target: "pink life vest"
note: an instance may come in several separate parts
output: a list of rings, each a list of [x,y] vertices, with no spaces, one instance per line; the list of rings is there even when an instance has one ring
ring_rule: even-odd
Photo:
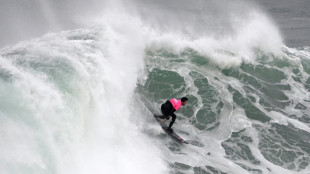
[[[172,103],[173,107],[176,111],[180,109],[182,104],[181,101],[182,100],[178,100],[174,98],[172,99],[168,100]]]

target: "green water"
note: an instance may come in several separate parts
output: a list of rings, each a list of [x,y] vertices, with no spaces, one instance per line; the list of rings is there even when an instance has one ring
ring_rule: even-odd
[[[225,152],[224,157],[232,161],[250,173],[259,173],[274,172],[269,166],[265,166],[266,161],[292,171],[301,171],[309,166],[310,154],[310,133],[297,127],[296,122],[309,126],[309,88],[310,62],[308,58],[300,58],[286,50],[282,56],[277,56],[260,51],[256,51],[256,64],[243,62],[238,66],[227,68],[221,68],[210,62],[208,57],[200,55],[195,51],[190,49],[186,49],[178,53],[167,50],[156,50],[146,51],[146,71],[147,77],[145,81],[139,84],[137,90],[144,100],[159,106],[169,98],[180,98],[186,95],[189,99],[188,105],[177,114],[177,124],[188,125],[197,132],[203,132],[207,134],[215,131],[221,131],[221,125],[227,123],[222,114],[226,107],[225,103],[229,102],[233,109],[228,112],[232,114],[230,120],[234,117],[233,112],[242,110],[247,120],[251,122],[251,126],[237,131],[232,131],[227,140],[221,140],[221,145]],[[172,163],[175,172],[184,173],[191,170],[195,173],[224,173],[207,165],[203,166],[192,166],[185,163]],[[301,96],[294,91],[301,91],[307,95]],[[168,144],[170,150],[175,151],[172,144]],[[281,117],[274,117],[274,113],[279,113]],[[197,137],[198,142],[203,142],[202,138]],[[189,139],[193,132],[187,132]],[[174,126],[181,131],[182,126]],[[155,110],[150,105],[150,110]],[[287,119],[286,123],[280,122]],[[257,156],[258,151],[262,156]],[[159,108],[155,111],[160,113]],[[205,146],[209,145],[201,143]]]

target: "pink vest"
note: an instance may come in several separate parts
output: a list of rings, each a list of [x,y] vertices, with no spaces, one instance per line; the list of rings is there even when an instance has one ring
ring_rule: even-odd
[[[172,99],[170,99],[171,104],[172,102],[173,107],[176,111],[180,109],[182,104],[181,101],[182,100],[178,100],[174,98]]]

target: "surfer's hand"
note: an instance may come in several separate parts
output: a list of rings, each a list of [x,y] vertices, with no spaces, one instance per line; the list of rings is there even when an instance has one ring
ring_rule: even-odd
[[[164,121],[165,123],[167,120],[167,118],[165,118]]]

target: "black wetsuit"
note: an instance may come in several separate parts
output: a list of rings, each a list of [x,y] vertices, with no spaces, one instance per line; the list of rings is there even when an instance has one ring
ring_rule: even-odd
[[[165,119],[163,118],[169,119],[169,116],[173,117],[172,118],[172,119],[169,125],[168,129],[172,129],[171,128],[175,121],[176,117],[177,116],[173,113],[176,111],[173,107],[172,103],[168,100],[163,104],[161,106],[161,110],[163,114],[164,115],[159,118]]]

